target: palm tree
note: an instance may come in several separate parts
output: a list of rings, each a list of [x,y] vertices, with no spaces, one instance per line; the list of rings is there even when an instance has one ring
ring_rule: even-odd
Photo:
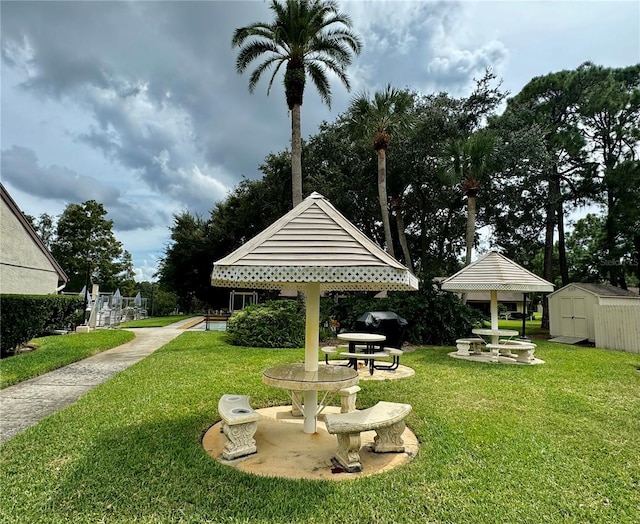
[[[331,93],[327,71],[335,73],[349,91],[351,86],[344,69],[351,64],[353,54],[359,54],[361,47],[360,38],[351,31],[352,22],[348,15],[339,12],[337,3],[332,0],[287,0],[283,2],[272,0],[270,8],[275,14],[274,20],[268,23],[258,22],[235,30],[232,40],[233,47],[241,47],[236,62],[237,73],[243,73],[254,60],[260,57],[265,58],[250,75],[249,90],[253,92],[262,74],[273,68],[267,91],[269,93],[277,73],[285,63],[284,84],[287,104],[291,114],[292,135],[291,142],[293,207],[302,201],[301,129],[300,114],[307,73],[324,102],[331,108]]]
[[[367,92],[362,92],[354,97],[348,110],[349,125],[356,136],[370,140],[377,155],[378,175],[378,193],[384,231],[387,252],[395,257],[391,233],[387,192],[387,179],[386,152],[389,146],[393,135],[401,132],[411,126],[412,118],[413,96],[406,90],[400,91],[388,85],[383,91],[376,92],[371,100]]]
[[[487,180],[491,173],[496,145],[496,138],[489,130],[480,130],[468,137],[455,140],[447,145],[445,151],[445,174],[450,181],[461,184],[462,192],[467,198],[467,219],[465,239],[466,248],[465,259],[465,266],[469,265],[471,261],[475,235],[476,213],[477,195],[483,183]]]

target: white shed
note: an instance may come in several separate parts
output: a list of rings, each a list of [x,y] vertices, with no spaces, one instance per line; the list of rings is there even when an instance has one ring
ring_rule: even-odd
[[[599,306],[612,306],[621,307],[636,306],[630,310],[635,317],[635,308],[640,307],[640,296],[630,291],[609,285],[586,283],[571,283],[548,295],[550,316],[550,336],[555,337],[562,337],[564,342],[574,343],[585,340],[596,342],[596,317],[603,311]]]

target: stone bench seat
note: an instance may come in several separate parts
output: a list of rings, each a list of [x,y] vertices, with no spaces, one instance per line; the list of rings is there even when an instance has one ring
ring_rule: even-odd
[[[395,452],[404,452],[404,444],[402,437],[405,427],[404,419],[412,412],[412,405],[406,404],[381,401],[372,407],[367,409],[347,413],[329,414],[325,415],[325,423],[328,433],[337,435],[338,448],[332,462],[348,472],[354,472],[363,471],[359,452],[361,444],[361,432],[375,430],[376,434],[372,448],[374,452],[380,453]]]
[[[222,431],[228,440],[225,443],[225,449],[222,454],[224,459],[230,460],[257,452],[256,442],[253,438],[257,429],[257,422],[263,417],[249,405],[250,396],[246,395],[225,394],[220,399],[218,405],[218,412],[222,420]]]
[[[338,390],[337,392],[340,398],[341,412],[346,413],[351,411],[355,411],[356,399],[357,393],[362,390],[359,386],[356,385]],[[293,417],[303,417],[303,391],[291,391],[292,406],[291,413]]]
[[[483,338],[475,337],[470,337],[466,338],[456,339],[457,355],[464,356],[470,356],[470,350],[472,350],[473,354],[477,354],[481,353],[484,342]]]
[[[535,344],[517,341],[509,341],[509,343],[487,344],[487,348],[491,351],[491,361],[498,362],[498,358],[501,353],[508,357],[513,356],[511,352],[516,353],[516,362],[527,364],[531,364],[534,359],[534,353],[536,346]]]

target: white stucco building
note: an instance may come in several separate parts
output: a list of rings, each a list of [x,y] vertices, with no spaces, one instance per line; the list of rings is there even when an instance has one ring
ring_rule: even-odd
[[[0,294],[55,294],[69,279],[46,247],[2,184],[0,184],[1,201],[0,206]]]

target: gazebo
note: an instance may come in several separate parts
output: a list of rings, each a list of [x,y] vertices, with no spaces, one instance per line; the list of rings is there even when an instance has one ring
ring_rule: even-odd
[[[531,272],[496,251],[491,251],[442,282],[441,289],[460,292],[479,291],[490,291],[491,295],[490,313],[491,317],[491,330],[498,330],[498,306],[497,295],[498,291],[518,291],[523,293],[532,292],[553,292],[554,285]]]
[[[319,315],[321,291],[386,290],[418,290],[418,280],[408,269],[369,239],[352,224],[321,195],[314,192],[293,209],[235,251],[214,263],[211,279],[212,285],[256,289],[283,289],[304,291],[306,298],[305,371],[313,372],[318,370]],[[318,391],[304,391],[304,433],[315,433]]]

